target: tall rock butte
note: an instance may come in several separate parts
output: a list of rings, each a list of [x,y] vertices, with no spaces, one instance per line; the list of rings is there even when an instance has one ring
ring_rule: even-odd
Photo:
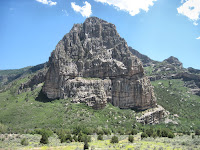
[[[145,76],[143,67],[141,61],[129,51],[129,48],[126,42],[117,32],[115,25],[107,22],[96,17],[91,17],[86,19],[83,24],[75,24],[69,33],[65,35],[61,41],[60,40],[55,49],[52,53],[49,59],[49,68],[47,72],[44,85],[42,90],[49,99],[59,99],[57,98],[65,99],[70,98],[74,102],[84,102],[88,105],[96,109],[104,108],[107,102],[111,102],[114,106],[118,106],[120,108],[131,108],[139,110],[143,110],[157,106],[156,105],[156,97],[155,99],[153,88],[148,78]]]

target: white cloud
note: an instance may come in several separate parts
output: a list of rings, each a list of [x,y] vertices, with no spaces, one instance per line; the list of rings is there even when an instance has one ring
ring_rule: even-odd
[[[128,12],[131,16],[134,16],[140,13],[141,10],[143,10],[147,12],[149,11],[149,7],[154,5],[154,2],[158,0],[95,0],[96,2],[100,2],[106,4],[114,6],[116,9],[121,10]]]
[[[68,10],[62,10],[62,11],[65,16],[69,16],[68,12],[66,11]]]
[[[81,7],[82,6],[76,5],[76,3],[75,2],[71,2],[71,6],[74,10],[75,11],[81,13],[82,16],[84,17],[88,17],[92,14],[91,5],[91,4],[86,1],[82,3],[86,4],[85,5]]]
[[[196,22],[194,22],[193,25],[197,26],[199,24]]]
[[[200,37],[195,38],[198,40],[200,40]]]
[[[54,2],[50,0],[35,0],[43,4],[44,4],[52,6],[57,4],[57,2]]]
[[[183,15],[187,17],[193,21],[195,22],[192,24],[197,25],[198,25],[197,22],[200,18],[199,16],[200,14],[200,0],[187,0],[186,2],[182,4],[179,8],[177,8],[178,13]]]

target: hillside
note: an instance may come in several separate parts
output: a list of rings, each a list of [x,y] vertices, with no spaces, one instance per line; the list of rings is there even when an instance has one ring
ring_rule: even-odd
[[[103,125],[105,127],[114,128],[118,128],[115,130],[119,130],[122,125],[127,128],[123,130],[131,129],[132,124],[136,122],[135,117],[135,111],[131,110],[127,110],[115,108],[110,104],[102,110],[94,110],[88,107],[84,104],[74,104],[69,101],[71,100],[58,100],[44,103],[41,99],[43,95],[41,95],[40,91],[43,84],[42,82],[37,86],[30,90],[20,93],[18,93],[20,87],[22,83],[26,83],[31,80],[33,76],[39,72],[38,70],[34,73],[28,73],[26,75],[26,71],[21,73],[24,75],[5,85],[10,87],[0,93],[1,105],[1,112],[0,117],[2,125],[3,124],[8,128],[13,131],[18,131],[22,132],[28,129],[33,129],[38,127],[43,128],[41,127],[59,128],[57,127],[73,128],[74,124],[70,124],[73,122],[77,124],[96,127]],[[186,87],[188,81],[184,82],[184,79],[158,79],[160,80],[152,81],[157,99],[158,104],[162,106],[171,113],[170,119],[174,120],[175,124],[167,124],[176,131],[187,131],[191,132],[195,129],[200,127],[199,117],[200,97],[191,92],[191,88]],[[150,78],[156,74],[155,71],[149,72]],[[150,66],[144,68],[149,71]],[[159,65],[164,63],[157,62]],[[108,110],[110,114],[107,118],[108,112]],[[75,114],[80,117],[74,117]],[[91,118],[88,121],[88,116]],[[124,117],[123,121],[120,120]],[[151,68],[157,68],[155,66]]]
[[[68,134],[73,135],[77,132],[92,135],[104,133],[121,135],[120,140],[125,141],[128,134],[135,134],[135,138],[140,142],[141,133],[150,131],[156,133],[163,130],[173,133],[171,139],[175,133],[194,134],[195,130],[200,129],[200,71],[193,68],[184,68],[181,62],[176,58],[172,56],[161,62],[153,60],[128,46],[125,40],[119,36],[114,25],[95,17],[91,17],[82,24],[76,24],[69,33],[65,35],[51,55],[48,63],[41,64],[36,66],[13,70],[0,70],[0,133],[33,134],[41,129],[48,129],[56,133],[64,130]],[[190,143],[194,143],[192,139]],[[91,32],[90,28],[94,31]]]

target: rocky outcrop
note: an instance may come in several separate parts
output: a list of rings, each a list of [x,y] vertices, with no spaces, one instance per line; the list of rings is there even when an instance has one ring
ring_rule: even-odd
[[[179,69],[183,68],[183,67],[182,63],[178,60],[178,58],[171,56],[169,58],[164,60],[164,62],[168,62],[168,63],[173,65],[174,66],[181,68]]]
[[[129,47],[129,49],[133,55],[139,58],[142,62],[145,68],[145,66],[147,66],[151,65],[151,63],[155,62],[147,56],[140,53],[136,50],[131,47]]]
[[[141,61],[131,53],[125,40],[118,35],[115,25],[95,17],[90,18],[87,18],[83,24],[75,24],[69,33],[65,35],[61,41],[57,45],[55,50],[53,51],[49,60],[49,68],[45,80],[43,91],[49,99],[65,98],[72,98],[72,101],[77,102],[83,102],[97,109],[103,108],[109,100],[114,106],[121,108],[133,108],[143,110],[154,107],[156,104],[156,99],[154,95],[153,88],[148,78],[144,74],[144,70]],[[84,79],[89,77],[91,80]],[[94,79],[98,77],[98,81]]]
[[[48,67],[47,69],[46,67],[40,70],[34,75],[33,76],[32,78],[25,83],[22,83],[19,88],[18,90],[18,94],[22,93],[23,91],[34,90],[37,85],[44,82],[45,81],[45,77],[47,72]]]
[[[200,74],[200,70],[199,69],[195,69],[191,67],[189,67],[188,70],[190,73],[199,74]]]
[[[143,114],[139,117],[137,116],[136,118],[137,122],[144,124],[157,124],[164,120],[169,114],[169,112],[165,111],[165,109],[161,106],[159,105],[155,107],[155,108],[147,110],[148,111],[143,112]]]

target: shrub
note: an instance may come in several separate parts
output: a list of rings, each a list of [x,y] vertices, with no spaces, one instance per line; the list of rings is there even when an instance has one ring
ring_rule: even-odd
[[[168,138],[174,138],[175,137],[174,133],[170,132],[168,134]]]
[[[170,132],[166,130],[168,129],[163,129],[161,132],[161,136],[164,137],[168,137],[168,132]]]
[[[103,135],[104,133],[104,132],[101,128],[97,130],[97,134],[99,135]]]
[[[44,134],[48,137],[50,137],[52,134],[53,136],[53,134],[52,130],[46,129],[35,129],[35,133],[38,134],[44,135],[42,134]]]
[[[118,143],[119,141],[117,136],[113,136],[110,142],[111,143]]]
[[[162,133],[161,135],[161,130],[159,128],[157,131],[157,136],[161,137]]]
[[[68,141],[72,142],[72,139],[71,134],[67,134],[66,137],[66,141]]]
[[[103,131],[105,135],[111,135],[111,131],[107,128],[103,128]]]
[[[131,135],[135,135],[139,132],[135,129],[132,129],[131,131]]]
[[[144,132],[141,134],[141,139],[146,138],[149,136]]]
[[[146,133],[150,138],[153,134],[153,129],[151,128],[146,130]]]
[[[157,133],[155,131],[152,136],[154,139],[157,137]]]
[[[134,137],[130,135],[129,134],[128,141],[132,143],[133,143],[134,139]]]
[[[102,134],[98,135],[97,139],[99,140],[103,140],[103,136],[101,135]]]
[[[196,129],[195,131],[195,135],[198,135],[199,137],[200,133],[200,129]]]
[[[75,135],[74,134],[73,138],[76,143],[78,140],[77,136]]]
[[[42,134],[42,139],[41,137],[40,143],[44,144],[48,144],[49,143],[48,138],[48,134]]]
[[[78,140],[79,142],[83,142],[88,141],[86,142],[91,142],[91,137],[87,135],[82,133],[81,131],[78,136]]]
[[[27,139],[25,138],[24,137],[21,141],[21,145],[27,146],[29,143]]]

